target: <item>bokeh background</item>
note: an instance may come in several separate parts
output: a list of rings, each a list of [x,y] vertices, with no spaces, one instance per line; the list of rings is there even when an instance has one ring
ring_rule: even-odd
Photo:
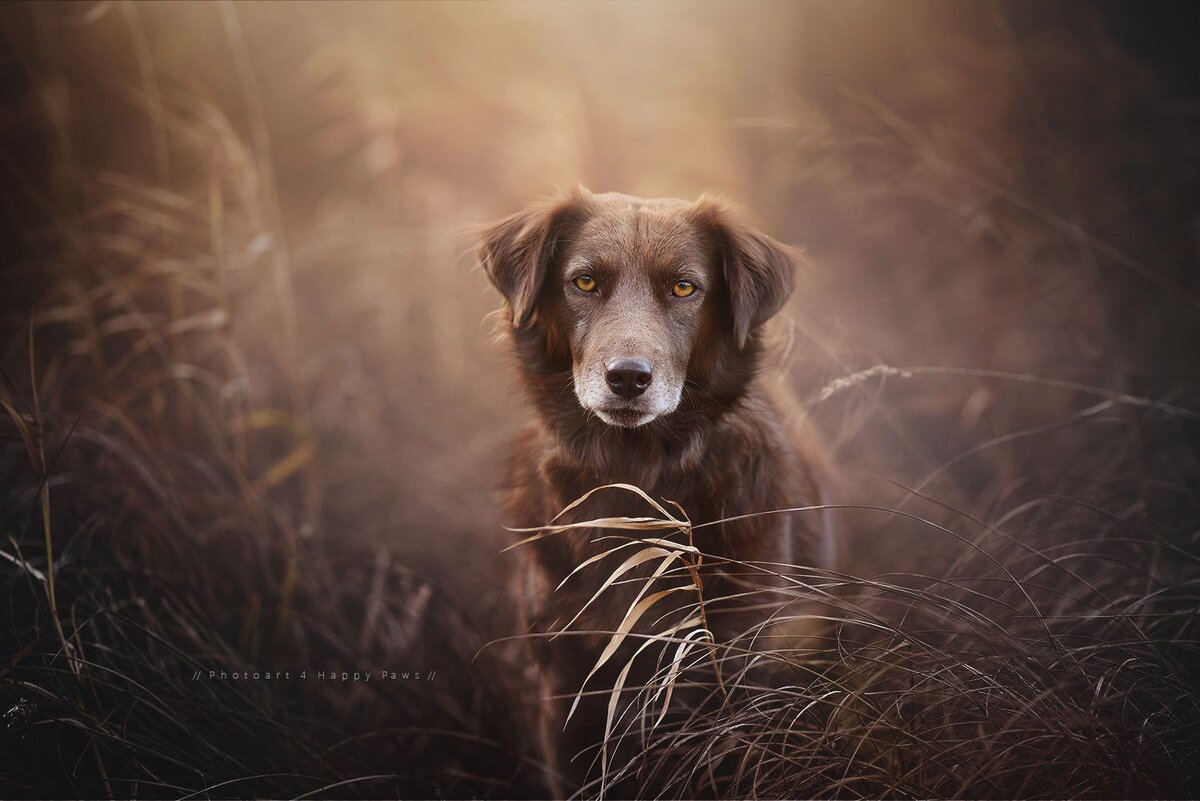
[[[762,229],[808,253],[794,299],[776,321],[769,370],[804,402],[842,475],[839,500],[883,506],[916,504],[906,486],[976,519],[1063,541],[1075,530],[1136,532],[1196,553],[1200,390],[1199,9],[1188,3],[907,2],[822,3],[13,3],[0,8],[0,204],[5,422],[3,533],[10,634],[3,634],[9,788],[21,796],[187,791],[254,773],[305,774],[236,785],[236,794],[296,794],[352,776],[395,771],[406,778],[348,784],[336,792],[514,794],[531,793],[520,759],[505,751],[525,701],[503,646],[475,651],[512,630],[493,485],[498,454],[527,413],[493,315],[500,300],[473,262],[475,232],[535,198],[573,185],[650,196],[727,195]],[[969,546],[902,521],[864,514],[847,526],[849,573],[940,576]],[[185,683],[196,665],[379,667],[439,668],[438,689],[390,689],[387,705],[363,688]],[[1195,602],[1195,560],[1114,549],[1107,561],[1154,566],[1152,578]],[[1172,793],[1196,780],[1168,748],[1150,772]],[[53,647],[59,620],[90,620],[96,644]],[[90,686],[61,657],[94,657],[123,679]],[[58,558],[59,598],[47,596],[47,548]],[[160,717],[137,718],[146,697],[164,698]],[[331,757],[325,726],[354,742]],[[213,744],[181,761],[181,736]],[[1176,734],[1195,751],[1193,717]]]

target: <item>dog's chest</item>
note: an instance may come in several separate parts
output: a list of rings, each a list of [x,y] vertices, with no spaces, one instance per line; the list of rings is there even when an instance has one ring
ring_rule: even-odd
[[[545,600],[541,616],[547,624],[566,610],[576,610],[588,601],[599,585],[647,546],[639,540],[654,538],[696,545],[709,561],[703,573],[726,561],[785,561],[790,554],[790,521],[786,516],[770,515],[728,519],[768,509],[769,487],[747,487],[723,473],[661,473],[657,483],[638,485],[632,476],[599,476],[559,464],[547,463],[542,469],[554,510],[546,518],[560,512],[555,524],[609,521],[612,526],[575,528],[554,533],[531,546],[540,570],[551,587],[566,579],[562,587]],[[593,603],[588,615],[600,617],[611,628],[633,599],[660,562],[654,558],[629,569]],[[688,524],[688,528],[619,528],[623,521],[664,518],[663,510]],[[661,506],[661,511],[633,490],[604,486],[621,483],[637,486]],[[666,587],[672,576],[683,577],[678,569],[656,583]],[[586,500],[561,513],[586,494]]]

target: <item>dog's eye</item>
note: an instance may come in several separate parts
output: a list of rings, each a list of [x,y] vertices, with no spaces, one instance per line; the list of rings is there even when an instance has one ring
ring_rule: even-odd
[[[689,281],[683,280],[675,283],[672,288],[672,292],[676,297],[685,298],[693,294],[697,289],[696,285]]]
[[[581,291],[590,293],[596,291],[597,283],[593,276],[589,275],[581,275],[573,280],[574,285]]]

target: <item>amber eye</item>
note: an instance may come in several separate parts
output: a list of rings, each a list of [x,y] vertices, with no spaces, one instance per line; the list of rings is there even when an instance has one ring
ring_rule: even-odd
[[[584,292],[594,292],[597,287],[597,281],[590,275],[581,275],[573,280],[574,285],[580,290]]]
[[[672,291],[676,297],[685,298],[693,294],[697,288],[692,282],[684,280],[674,284]]]

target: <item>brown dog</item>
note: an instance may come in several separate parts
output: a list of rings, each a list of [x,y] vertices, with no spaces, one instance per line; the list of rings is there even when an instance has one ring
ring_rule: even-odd
[[[793,288],[793,256],[787,248],[738,222],[721,202],[706,197],[694,202],[610,194],[594,195],[582,190],[530,207],[486,230],[480,249],[481,264],[507,301],[516,356],[537,417],[512,446],[505,488],[508,526],[541,527],[589,489],[616,482],[638,485],[654,498],[678,502],[695,524],[756,512],[819,505],[818,453],[757,376],[762,347],[760,327],[782,307]],[[573,616],[600,585],[576,578],[559,592],[554,589],[577,565],[602,549],[585,531],[571,531],[526,545],[518,592],[545,693],[541,739],[548,765],[566,783],[551,783],[553,793],[578,790],[592,761],[590,753],[571,760],[603,738],[606,697],[585,697],[564,733],[566,710],[623,614],[629,597],[603,598],[571,627],[582,635],[545,638]],[[822,513],[753,516],[696,531],[696,546],[719,559],[832,568],[836,544]],[[648,514],[645,502],[628,493],[606,489],[556,522]],[[712,624],[717,639],[734,637],[747,628],[746,615],[731,615]],[[706,596],[737,592],[717,571],[704,579]],[[762,621],[770,610],[752,612]]]

